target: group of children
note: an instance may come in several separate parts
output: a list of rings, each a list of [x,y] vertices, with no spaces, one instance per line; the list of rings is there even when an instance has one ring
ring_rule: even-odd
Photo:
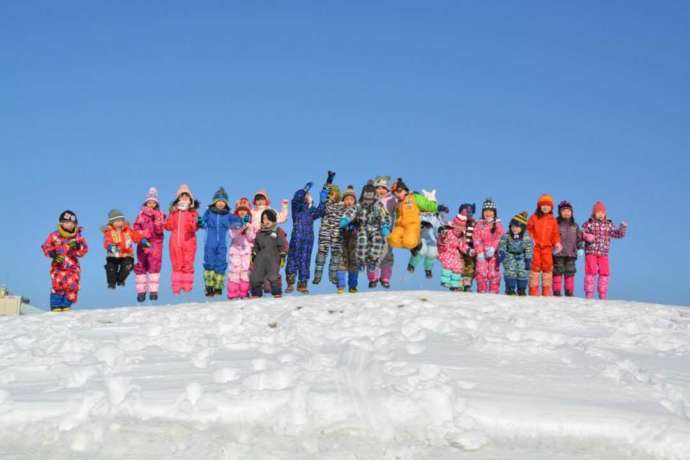
[[[514,216],[505,231],[493,199],[484,200],[480,219],[474,220],[475,204],[463,203],[454,218],[447,220],[448,208],[438,203],[434,192],[412,193],[401,178],[392,183],[386,175],[371,180],[362,188],[359,198],[351,185],[343,192],[334,183],[335,173],[330,171],[315,203],[311,181],[296,191],[291,201],[283,200],[279,211],[273,210],[268,193],[260,189],[251,199],[239,198],[232,209],[227,193],[221,186],[202,215],[199,202],[186,185],[180,186],[167,214],[161,210],[157,189],[151,188],[132,226],[118,209],[110,210],[107,224],[102,227],[106,257],[105,269],[108,288],[122,287],[131,271],[135,271],[137,301],[158,300],[165,230],[169,232],[169,251],[172,267],[172,290],[175,295],[193,291],[198,230],[206,229],[203,260],[206,297],[221,295],[225,286],[229,300],[283,294],[281,268],[285,268],[286,292],[308,293],[316,220],[320,220],[313,284],[321,283],[328,258],[328,279],[339,292],[358,292],[358,272],[366,270],[369,288],[389,288],[394,260],[393,249],[402,248],[411,251],[407,269],[412,274],[422,262],[426,278],[432,278],[435,261],[441,262],[440,284],[453,291],[471,291],[474,280],[478,293],[499,293],[503,271],[507,295],[573,295],[577,256],[586,255],[585,296],[592,299],[596,287],[602,300],[607,297],[609,269],[608,256],[611,239],[625,236],[626,224],[614,227],[602,202],[595,204],[591,217],[581,228],[575,223],[572,204],[562,200],[558,207],[558,217],[554,217],[554,200],[548,195],[542,195],[531,218],[525,211]],[[51,310],[65,311],[77,300],[80,274],[79,259],[89,251],[74,212],[62,212],[57,230],[51,233],[41,249],[51,260]],[[290,213],[293,225],[290,239],[279,225],[286,222]]]

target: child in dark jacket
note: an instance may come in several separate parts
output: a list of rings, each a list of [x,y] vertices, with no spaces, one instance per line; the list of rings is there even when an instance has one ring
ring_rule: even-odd
[[[324,215],[326,202],[328,198],[328,181],[323,187],[320,194],[320,202],[318,206],[314,206],[310,190],[314,183],[309,182],[303,188],[296,191],[292,200],[292,212],[293,226],[289,246],[286,270],[287,292],[293,292],[296,278],[299,274],[298,291],[304,294],[308,293],[307,285],[310,275],[310,267],[314,238],[314,222]],[[329,180],[332,181],[332,177],[329,173]]]
[[[565,289],[565,296],[570,297],[574,296],[575,285],[576,263],[578,255],[583,255],[584,242],[581,231],[574,218],[572,205],[567,201],[560,201],[558,208],[559,213],[557,220],[559,227],[562,250],[553,256],[553,262],[553,292],[554,296],[561,296],[563,285]]]
[[[134,251],[133,246],[136,242],[144,248],[150,247],[148,240],[144,239],[140,233],[130,227],[123,213],[116,209],[112,209],[108,215],[108,224],[100,229],[104,232],[104,247],[107,251],[105,268],[107,277],[107,285],[109,289],[114,289],[118,286],[124,286],[127,278],[134,267]]]
[[[342,263],[337,272],[338,288],[340,293],[340,287],[345,285],[345,280],[347,276],[347,283],[348,291],[353,294],[358,292],[358,280],[359,268],[357,258],[357,224],[353,223],[349,223],[344,228],[340,227],[340,221],[338,225],[342,236],[343,245],[342,258]],[[343,205],[343,217],[349,209],[354,209],[357,203],[357,196],[353,186],[349,185],[343,195],[342,201]],[[342,221],[342,215],[340,220]]]
[[[41,248],[46,256],[51,258],[50,274],[52,282],[52,286],[50,298],[50,309],[55,312],[70,311],[72,304],[77,302],[80,285],[80,268],[79,259],[87,254],[88,248],[86,240],[81,233],[76,214],[68,210],[60,215],[57,230],[50,233]]]
[[[274,298],[281,297],[282,293],[279,278],[280,262],[282,251],[282,247],[286,244],[285,239],[277,229],[277,216],[275,211],[271,209],[265,209],[261,216],[261,227],[255,238],[253,247],[252,258],[252,268],[250,276],[251,288],[252,297],[262,297],[264,291],[263,287],[265,282],[269,282],[271,286],[271,292]]]
[[[207,230],[204,255],[204,277],[207,298],[217,295],[222,295],[225,273],[228,267],[227,256],[228,249],[227,240],[229,229],[242,227],[242,220],[231,212],[228,197],[223,187],[220,187],[215,193],[209,206],[200,220],[199,226]]]

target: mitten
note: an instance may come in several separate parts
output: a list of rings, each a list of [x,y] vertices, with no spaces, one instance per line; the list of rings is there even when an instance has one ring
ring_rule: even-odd
[[[313,187],[313,182],[308,182],[303,189],[306,193],[307,192]]]
[[[328,173],[327,184],[329,185],[333,183],[333,180],[336,174],[335,171],[330,171],[329,169]]]
[[[75,240],[72,240],[68,245],[71,250],[78,251],[80,248],[81,250],[81,243]]]
[[[142,239],[139,244],[145,248],[149,248],[151,247],[151,243],[146,239]]]
[[[390,233],[390,226],[386,225],[383,225],[381,229],[381,233],[384,238],[386,238]]]
[[[489,259],[493,257],[495,253],[495,249],[492,247],[487,247],[485,250],[485,255],[487,259]]]

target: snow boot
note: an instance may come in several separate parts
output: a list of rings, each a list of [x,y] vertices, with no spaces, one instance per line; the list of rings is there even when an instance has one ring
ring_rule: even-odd
[[[431,270],[425,270],[425,276],[427,279],[431,279],[433,278],[433,274]]]
[[[377,281],[369,281],[368,287],[371,289],[376,288],[378,283]]]
[[[287,285],[286,289],[286,293],[290,293],[294,292],[295,288],[296,275],[294,273],[290,273],[286,275],[286,281]]]
[[[323,272],[322,270],[316,270],[314,274],[314,277],[312,281],[313,284],[316,285],[320,284],[321,280],[322,280]]]
[[[158,299],[158,293],[156,292],[153,292],[149,293],[149,299],[152,301],[157,301]]]
[[[213,297],[215,294],[215,288],[211,286],[207,286],[205,290],[205,296],[209,298]]]
[[[524,288],[518,288],[517,296],[526,296],[527,294],[526,289]]]
[[[344,288],[337,288],[337,294],[344,294],[345,290]]]
[[[349,293],[354,294],[358,293],[358,289],[355,287],[353,287],[349,289]]]
[[[390,288],[390,282],[387,280],[380,280],[380,283],[383,288],[388,289]]]
[[[309,294],[309,291],[307,287],[307,281],[305,280],[300,280],[298,283],[297,287],[297,291],[301,293],[302,294]]]
[[[415,267],[413,265],[409,264],[408,263],[407,270],[410,273],[414,273],[415,271]]]
[[[137,294],[137,302],[141,303],[146,301],[146,293],[144,292]]]

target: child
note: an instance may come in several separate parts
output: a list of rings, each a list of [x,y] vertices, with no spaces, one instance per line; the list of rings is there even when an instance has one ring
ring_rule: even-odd
[[[363,187],[358,205],[347,209],[341,219],[340,227],[347,230],[351,225],[357,229],[357,239],[356,250],[358,267],[364,269],[369,273],[375,272],[387,251],[386,238],[390,233],[390,218],[383,204],[376,199],[376,193],[373,185],[370,181]],[[376,283],[369,282],[370,288],[376,287]]]
[[[77,303],[80,286],[80,268],[79,259],[87,254],[88,248],[86,240],[81,234],[82,230],[78,225],[77,217],[74,212],[67,210],[60,215],[57,230],[50,233],[41,247],[45,255],[52,259],[50,270],[52,285],[50,299],[50,305],[51,311],[59,312],[64,311],[70,311],[72,304]]]
[[[465,223],[457,216],[450,225],[444,225],[439,229],[438,246],[438,257],[442,266],[441,279],[441,285],[448,288],[452,291],[461,291],[461,282],[464,265],[462,254],[467,251],[467,244],[464,233]]]
[[[216,295],[222,295],[222,289],[225,282],[224,278],[227,267],[227,236],[230,229],[241,227],[242,221],[230,211],[228,196],[222,186],[215,193],[209,206],[200,220],[199,227],[207,229],[204,256],[204,277],[206,289],[206,297],[212,297]]]
[[[390,288],[390,281],[392,276],[394,261],[394,257],[393,248],[387,244],[386,253],[376,270],[368,271],[369,287],[371,288],[376,286],[380,281],[381,286],[385,288]],[[390,216],[391,222],[395,221],[397,202],[395,197],[389,190],[389,186],[390,176],[378,176],[373,181],[378,201],[382,204]]]
[[[529,286],[530,296],[539,296],[540,272],[542,276],[542,296],[552,296],[553,262],[553,254],[561,251],[559,226],[553,215],[554,201],[550,195],[545,194],[539,197],[535,213],[528,220],[528,231],[533,240],[534,246],[534,252],[531,267]]]
[[[261,216],[266,209],[272,209],[270,198],[266,190],[260,189],[254,194],[253,201],[253,208],[251,211],[251,224],[254,228],[255,233],[259,232],[261,228]],[[277,224],[282,224],[288,221],[288,208],[289,200],[283,199],[281,202],[281,208],[279,212],[276,212],[277,220]],[[283,238],[285,245],[281,250],[281,256],[279,269],[283,267],[288,250],[288,242],[287,235],[281,227],[277,227],[277,230]],[[270,283],[266,281],[264,288],[264,293],[270,293],[272,288]],[[282,291],[282,278],[279,270],[278,281]]]
[[[347,275],[347,284],[349,292],[354,294],[358,292],[358,280],[359,268],[357,258],[357,224],[350,223],[341,229],[342,240],[343,242],[342,263],[337,272],[338,286],[344,286]],[[343,195],[343,216],[351,209],[355,208],[357,201],[356,193],[353,186],[349,185]]]
[[[158,192],[156,188],[151,187],[142,208],[137,217],[133,226],[134,230],[141,234],[150,244],[148,248],[143,245],[139,244],[137,248],[137,261],[134,267],[136,279],[137,302],[145,302],[147,290],[150,300],[155,302],[158,298],[164,235],[164,228],[166,217],[164,213],[160,211]]]
[[[528,213],[525,211],[514,216],[510,222],[509,227],[509,233],[504,234],[501,239],[499,247],[499,262],[503,263],[507,295],[514,295],[525,296],[526,292],[533,253],[533,243],[531,237],[527,234],[526,230],[528,219]]]
[[[184,184],[178,188],[175,199],[171,204],[169,216],[165,224],[165,229],[171,232],[171,236],[169,244],[169,250],[172,263],[172,289],[174,295],[192,291],[194,282],[194,262],[197,248],[196,233],[198,226],[198,214],[199,202],[195,200],[188,186]]]
[[[487,198],[484,202],[482,208],[482,219],[477,222],[474,228],[473,235],[473,246],[476,253],[476,267],[477,289],[477,293],[491,293],[498,294],[500,290],[500,284],[501,280],[500,271],[500,264],[497,257],[498,248],[501,238],[504,234],[504,230],[501,222],[498,218],[496,205],[491,198]]]
[[[418,193],[410,193],[409,189],[400,177],[393,185],[391,189],[397,201],[395,226],[387,239],[390,246],[394,248],[400,248],[413,249],[419,244],[421,237],[421,219],[420,214],[423,212],[434,213],[448,212],[448,208],[430,200]]]
[[[329,278],[332,283],[336,285],[339,293],[344,289],[344,285],[338,285],[337,272],[342,265],[343,251],[343,237],[339,227],[339,223],[344,211],[344,206],[341,200],[340,194],[340,190],[337,185],[333,185],[332,180],[336,173],[329,171],[327,183],[328,189],[328,196],[319,232],[318,252],[316,258],[313,284],[318,285],[322,278],[326,260],[329,252],[331,254],[329,266]]]
[[[254,227],[251,223],[251,209],[249,200],[246,198],[242,198],[235,203],[235,215],[242,221],[243,227],[231,227],[230,230],[231,243],[228,254],[230,262],[230,272],[228,277],[227,294],[230,300],[245,298],[249,297],[250,286],[249,277],[253,244],[256,236]]]
[[[274,298],[279,298],[282,294],[279,279],[280,260],[283,246],[286,244],[285,238],[277,231],[277,217],[276,212],[271,209],[265,209],[261,217],[261,229],[257,234],[254,243],[252,256],[253,264],[253,269],[250,276],[252,297],[262,297],[264,291],[263,287],[266,282],[270,283],[271,288],[271,292]]]
[[[476,205],[473,203],[463,203],[459,208],[457,217],[464,222],[464,232],[467,245],[466,246],[467,250],[462,254],[464,267],[463,272],[462,285],[464,292],[471,292],[473,281],[475,277],[476,257],[473,244],[473,235],[476,221],[473,217],[476,211]]]
[[[310,276],[310,267],[314,236],[314,221],[320,218],[324,215],[326,202],[328,198],[328,181],[323,187],[320,194],[320,202],[318,206],[314,206],[312,197],[309,191],[313,185],[310,181],[301,189],[295,192],[292,201],[292,213],[293,225],[290,239],[286,269],[287,288],[286,292],[293,292],[297,275],[299,275],[298,292],[308,294],[307,284]],[[332,181],[332,177],[329,172],[328,180]]]
[[[418,265],[423,261],[426,279],[431,279],[433,276],[432,269],[436,259],[438,258],[437,235],[440,228],[440,220],[437,214],[425,213],[421,215],[421,244],[414,250],[412,250],[408,264],[408,272],[413,273]]]
[[[584,243],[580,229],[573,217],[573,206],[567,201],[560,201],[558,208],[558,215],[557,220],[559,227],[560,238],[562,249],[557,255],[554,255],[553,280],[553,292],[555,296],[561,296],[563,283],[565,286],[565,296],[570,297],[574,296],[574,282],[576,271],[576,264],[577,256],[583,252]]]
[[[118,286],[124,286],[127,278],[134,267],[134,256],[133,244],[137,243],[144,248],[149,248],[150,244],[140,233],[130,227],[123,214],[120,210],[114,209],[109,211],[108,218],[108,224],[100,228],[104,234],[104,246],[107,252],[106,257],[106,263],[105,267],[107,280],[107,288],[114,289]]]
[[[606,208],[603,202],[599,201],[594,205],[592,215],[588,221],[583,225],[583,238],[585,242],[585,251],[586,255],[585,264],[585,293],[588,300],[594,297],[595,278],[599,274],[598,285],[599,298],[603,300],[607,298],[610,272],[609,267],[609,251],[611,238],[619,239],[625,236],[628,224],[623,221],[617,229],[607,216]]]

